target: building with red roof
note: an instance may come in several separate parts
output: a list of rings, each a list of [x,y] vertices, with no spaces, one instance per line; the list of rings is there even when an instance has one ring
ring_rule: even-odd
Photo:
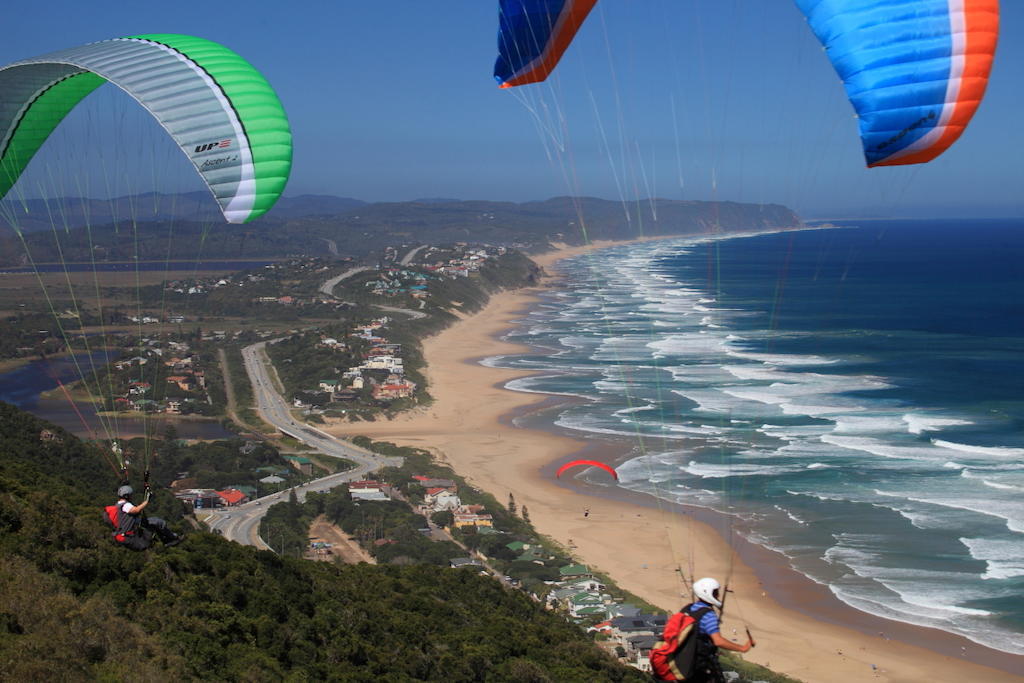
[[[248,496],[244,493],[236,489],[228,489],[221,491],[215,491],[216,495],[220,497],[224,501],[224,505],[229,506],[236,506],[248,501]]]

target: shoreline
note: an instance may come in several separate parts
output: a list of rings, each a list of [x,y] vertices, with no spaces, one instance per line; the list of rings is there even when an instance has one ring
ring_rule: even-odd
[[[537,531],[574,550],[575,559],[611,576],[619,586],[668,611],[683,605],[679,566],[688,574],[729,577],[733,590],[723,622],[723,636],[750,625],[759,646],[743,657],[802,680],[858,681],[868,677],[891,681],[1008,679],[1024,672],[1024,657],[987,649],[957,635],[876,617],[842,603],[827,589],[793,570],[784,556],[733,535],[727,517],[706,509],[673,505],[649,495],[578,479],[554,481],[553,468],[584,450],[598,458],[620,462],[633,456],[628,452],[609,453],[599,440],[578,439],[559,430],[525,425],[573,398],[520,392],[503,388],[509,380],[538,373],[483,366],[480,359],[531,350],[501,339],[538,300],[538,294],[557,285],[559,278],[549,276],[536,288],[499,294],[482,310],[424,342],[433,405],[386,423],[331,423],[327,430],[340,435],[362,435],[430,450],[459,473],[502,501],[512,492],[520,506],[526,506]],[[531,257],[547,269],[561,259],[622,243],[605,243],[563,249]],[[693,546],[702,550],[691,571],[682,559]],[[941,654],[960,652],[966,646],[969,659]],[[983,659],[996,669],[969,660]]]

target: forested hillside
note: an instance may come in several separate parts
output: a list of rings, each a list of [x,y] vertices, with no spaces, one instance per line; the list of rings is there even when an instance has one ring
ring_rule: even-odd
[[[324,255],[326,245],[333,244],[339,253],[358,256],[397,244],[469,242],[509,245],[541,250],[553,241],[579,245],[594,240],[751,231],[797,227],[801,218],[782,205],[652,199],[634,202],[564,197],[525,203],[450,200],[364,204],[338,198],[314,197],[288,199],[262,219],[243,225],[229,225],[213,216],[199,221],[194,211],[170,218],[163,207],[196,205],[196,197],[174,203],[165,197],[154,215],[100,213],[91,216],[90,230],[83,229],[86,213],[76,222],[83,200],[67,199],[58,227],[61,233],[58,246],[53,227],[45,223],[46,212],[35,212],[37,224],[20,226],[38,231],[25,237],[36,263],[63,261],[128,260],[275,258],[298,255]],[[0,227],[0,265],[21,265],[25,249],[10,229]]]
[[[192,530],[182,545],[136,553],[114,546],[100,515],[101,507],[112,502],[117,479],[95,447],[6,404],[0,406],[0,654],[5,680],[265,680],[610,681],[647,680],[642,673],[620,666],[599,651],[576,627],[549,613],[524,596],[472,571],[423,566],[340,566],[287,558],[230,543],[214,535]],[[188,528],[167,491],[159,491],[156,508],[181,531]]]

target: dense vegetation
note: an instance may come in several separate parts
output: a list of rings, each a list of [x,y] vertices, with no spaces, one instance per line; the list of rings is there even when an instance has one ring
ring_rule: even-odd
[[[591,644],[578,628],[543,610],[526,597],[474,572],[426,566],[343,566],[286,558],[227,542],[211,534],[193,531],[180,546],[134,553],[113,546],[98,511],[109,500],[117,479],[93,448],[70,435],[8,405],[0,404],[0,661],[4,661],[4,677],[14,680],[231,680],[643,681],[647,676],[619,665]],[[181,530],[180,512],[162,511]],[[57,438],[41,439],[42,430],[50,430]]]
[[[346,486],[340,486],[325,494],[309,493],[305,502],[300,505],[293,495],[288,502],[273,505],[261,522],[260,535],[283,554],[300,555],[307,545],[308,530],[313,520],[321,514],[359,541],[380,564],[427,564],[440,567],[448,567],[451,559],[465,556],[466,552],[451,541],[431,541],[418,530],[426,526],[426,520],[401,501],[353,501]]]

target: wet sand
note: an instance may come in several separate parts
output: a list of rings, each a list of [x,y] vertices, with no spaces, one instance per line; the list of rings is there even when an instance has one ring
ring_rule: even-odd
[[[790,569],[783,556],[743,541],[731,531],[727,518],[705,510],[675,506],[595,481],[554,480],[554,468],[573,457],[589,457],[615,463],[626,454],[598,444],[527,426],[542,412],[555,409],[565,398],[504,390],[507,381],[533,373],[482,366],[480,358],[524,352],[524,347],[499,340],[536,301],[540,288],[558,286],[553,276],[536,289],[497,294],[485,309],[424,342],[433,404],[386,423],[332,423],[328,430],[338,435],[359,435],[427,449],[503,503],[511,492],[520,508],[526,507],[535,529],[567,547],[574,545],[574,558],[612,577],[621,587],[668,611],[687,602],[680,573],[729,579],[730,589],[722,631],[727,638],[750,627],[758,644],[745,658],[806,681],[973,681],[1024,680],[1024,658],[987,649],[954,635],[873,617],[840,603],[828,590]],[[613,244],[599,243],[586,247],[564,248],[533,259],[550,272],[558,260]]]

